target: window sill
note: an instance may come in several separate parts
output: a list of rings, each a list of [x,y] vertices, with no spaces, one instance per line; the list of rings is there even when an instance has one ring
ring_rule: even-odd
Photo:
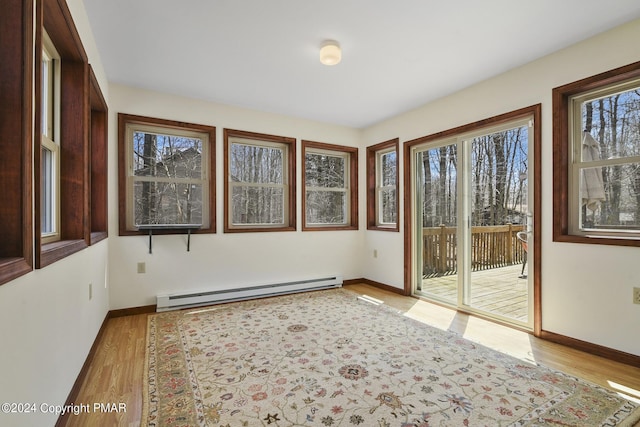
[[[397,225],[391,226],[385,226],[371,225],[367,227],[368,230],[379,231],[399,232],[399,228]]]
[[[107,238],[109,234],[105,231],[100,231],[98,232],[92,232],[91,235],[91,243],[89,244],[93,245]]]
[[[249,227],[235,226],[233,227],[225,227],[224,233],[236,233],[259,232],[279,232],[296,231],[296,226],[280,227]]]
[[[49,243],[42,245],[39,264],[36,268],[42,268],[73,254],[87,248],[86,242],[81,239],[76,240],[66,240]]]
[[[626,237],[622,238],[587,236],[583,236],[564,234],[554,234],[553,239],[554,242],[576,243],[583,244],[596,244],[603,245],[626,246],[633,246],[640,247],[640,239]]]
[[[32,268],[25,258],[0,258],[0,285],[1,285],[19,277],[26,274],[32,270]]]
[[[302,230],[303,231],[335,231],[354,230],[358,230],[358,226],[347,225],[345,226],[334,226],[330,225],[328,226],[304,226]]]

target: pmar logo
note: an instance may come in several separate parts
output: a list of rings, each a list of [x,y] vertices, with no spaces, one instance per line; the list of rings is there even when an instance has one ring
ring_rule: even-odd
[[[117,403],[115,402],[109,402],[105,403],[94,403],[93,412],[113,413],[113,412],[117,413],[126,412],[126,403],[122,402]]]

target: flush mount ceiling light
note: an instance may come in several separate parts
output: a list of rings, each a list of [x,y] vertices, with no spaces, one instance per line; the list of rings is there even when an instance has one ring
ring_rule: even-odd
[[[322,64],[330,66],[338,64],[341,60],[341,50],[338,42],[331,40],[326,40],[321,44],[320,55],[320,61]]]

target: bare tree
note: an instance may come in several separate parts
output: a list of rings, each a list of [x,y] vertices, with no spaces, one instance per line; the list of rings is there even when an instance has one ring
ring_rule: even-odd
[[[604,188],[605,200],[601,201],[599,209],[590,212],[582,207],[581,226],[591,228],[637,228],[640,224],[640,192],[639,163],[631,161],[626,162],[625,158],[640,155],[640,90],[632,90],[616,93],[582,104],[582,121],[585,131],[591,133],[599,143],[600,159],[612,161],[600,167]],[[582,167],[589,168],[588,163]]]
[[[139,178],[134,182],[135,224],[184,224],[202,221],[202,185],[193,183],[201,178],[202,168],[202,141],[196,138],[157,134],[149,132],[134,132],[134,175]]]

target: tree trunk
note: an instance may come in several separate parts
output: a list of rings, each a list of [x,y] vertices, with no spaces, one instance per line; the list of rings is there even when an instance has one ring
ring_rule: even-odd
[[[495,199],[495,216],[491,225],[501,224],[506,223],[505,213],[506,203],[506,188],[507,166],[505,151],[505,132],[501,132],[493,135],[493,142],[496,164],[496,176]]]
[[[448,174],[446,166],[447,166],[447,148],[448,147],[444,146],[439,149],[439,163],[440,171],[439,182],[438,199],[438,203],[436,207],[436,216],[438,217],[441,224],[448,224],[448,218],[446,218],[446,199],[447,201],[446,193]]]
[[[155,183],[151,182],[142,182],[142,195],[141,199],[142,207],[142,224],[151,224],[156,223],[157,218],[156,199],[156,192]],[[155,176],[156,160],[156,134],[145,133],[144,137],[143,152],[143,162],[144,169],[148,171],[148,176]]]
[[[422,160],[424,181],[423,192],[423,227],[431,227],[435,226],[433,223],[433,218],[432,181],[432,175],[431,171],[429,150],[422,152]]]

